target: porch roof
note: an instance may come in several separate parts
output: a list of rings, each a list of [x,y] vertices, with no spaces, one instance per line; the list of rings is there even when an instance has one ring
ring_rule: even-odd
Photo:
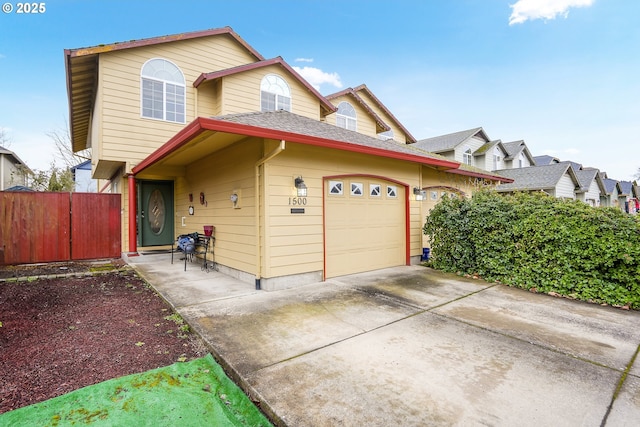
[[[159,166],[167,168],[180,168],[206,155],[247,137],[255,137],[279,140],[377,156],[407,161],[461,174],[495,180],[496,175],[472,173],[459,169],[460,163],[445,159],[440,156],[406,145],[378,139],[284,111],[259,113],[247,113],[211,118],[197,118],[166,143],[133,168],[132,173],[136,175]],[[216,134],[216,144],[200,144]]]

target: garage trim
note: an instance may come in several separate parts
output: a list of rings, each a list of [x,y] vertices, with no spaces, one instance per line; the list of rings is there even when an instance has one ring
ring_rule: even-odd
[[[409,186],[408,184],[395,179],[380,175],[370,174],[341,174],[337,175],[331,175],[323,176],[322,207],[323,205],[323,280],[326,280],[327,264],[326,248],[327,242],[327,220],[325,216],[326,214],[326,192],[324,191],[325,185],[328,180],[335,179],[365,178],[370,179],[377,179],[393,183],[404,188],[405,236],[405,265],[410,265],[410,225]]]

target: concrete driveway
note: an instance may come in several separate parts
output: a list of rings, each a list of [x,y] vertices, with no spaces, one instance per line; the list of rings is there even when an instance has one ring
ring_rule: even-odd
[[[636,360],[640,339],[640,313],[551,297],[439,272],[419,266],[400,267],[343,277],[295,289],[274,292],[256,291],[251,286],[217,272],[203,273],[197,265],[170,264],[170,254],[131,257],[127,261],[139,271],[209,343],[216,358],[277,424],[292,426],[476,426],[635,426],[640,424],[640,362]]]

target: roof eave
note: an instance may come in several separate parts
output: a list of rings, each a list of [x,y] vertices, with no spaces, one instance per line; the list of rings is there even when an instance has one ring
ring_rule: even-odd
[[[170,155],[175,151],[187,144],[195,137],[206,131],[221,132],[270,139],[290,141],[291,142],[371,155],[412,162],[443,169],[449,169],[456,170],[460,163],[447,160],[433,158],[373,147],[307,135],[243,124],[217,119],[199,117],[184,128],[166,143],[146,158],[132,169],[133,175],[137,175],[154,164]]]
[[[445,172],[449,173],[467,176],[476,178],[487,179],[493,181],[497,181],[501,183],[511,183],[515,181],[512,179],[497,175],[483,173],[479,172],[471,171],[459,168],[453,170],[448,170]]]
[[[369,89],[365,84],[362,84],[353,89],[356,93],[360,90],[365,91],[378,105],[387,115],[389,115],[394,122],[405,134],[407,138],[407,143],[414,143],[418,141],[402,124],[393,114]]]
[[[129,41],[127,42],[118,42],[109,44],[83,48],[71,49],[70,53],[72,57],[91,55],[144,46],[154,45],[182,40],[186,40],[224,34],[228,34],[249,51],[257,60],[264,60],[264,57],[253,48],[236,33],[230,27],[226,27],[197,31],[155,37]]]

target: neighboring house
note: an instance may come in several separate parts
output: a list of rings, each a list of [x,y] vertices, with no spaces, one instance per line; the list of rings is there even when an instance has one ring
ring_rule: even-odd
[[[495,190],[502,193],[529,192],[542,191],[554,197],[569,199],[577,199],[577,193],[582,191],[580,182],[570,162],[562,162],[541,166],[534,166],[522,168],[506,169],[495,172],[513,180],[513,182],[498,185]]]
[[[619,196],[621,192],[620,185],[617,180],[608,178],[606,172],[601,172],[601,176],[604,186],[604,192],[600,196],[601,201],[600,205],[607,207],[614,207],[620,209]]]
[[[638,187],[633,182],[627,181],[620,181],[619,184],[620,191],[618,195],[619,201],[619,206],[624,212],[632,214],[636,214],[638,212],[640,195],[637,193]]]
[[[79,192],[98,192],[98,187],[97,189],[98,184],[97,180],[93,180],[91,177],[91,160],[87,160],[71,168],[71,171],[74,183],[74,191]]]
[[[424,218],[427,214],[423,189],[443,185],[471,195],[477,182],[509,181],[502,177],[460,167],[460,163],[405,145],[415,139],[364,85],[326,99],[281,58],[265,59],[230,28],[224,28],[65,51],[72,145],[75,152],[92,148],[92,178],[104,180],[106,191],[122,194],[123,252],[137,253],[138,248],[167,247],[179,234],[202,230],[207,225],[215,226],[215,259],[222,271],[267,290],[313,283],[331,277],[417,262],[422,254]],[[352,108],[339,106],[346,101]]]
[[[487,171],[499,170],[505,168],[505,160],[507,153],[501,141],[499,139],[494,141],[490,141],[486,143],[472,153],[472,159],[471,164],[467,163],[465,164],[474,166]]]
[[[542,155],[540,156],[534,156],[533,160],[534,158],[535,165],[542,166],[560,163],[559,159],[555,157],[547,155]]]
[[[501,143],[508,155],[504,159],[505,169],[521,168],[533,166],[537,165],[534,157],[533,157],[526,144],[522,139],[518,141],[516,141]]]
[[[481,151],[482,147],[492,142],[482,127],[471,129],[434,137],[420,140],[413,144],[416,147],[442,156],[449,160],[455,161],[486,170],[493,170],[482,167],[486,164],[476,165],[474,159],[474,153],[478,152],[484,158],[485,152],[490,151],[488,148]],[[495,145],[499,142],[495,140]]]
[[[28,181],[28,176],[33,174],[30,168],[12,151],[0,146],[0,191],[5,191],[12,187],[17,188],[26,188]]]
[[[443,156],[448,159],[458,161],[467,165],[476,167],[486,171],[496,171],[505,169],[520,168],[536,165],[535,160],[524,141],[503,142],[499,140],[491,140],[482,127],[467,130],[420,140],[413,145],[417,147]]]
[[[576,194],[576,198],[594,207],[599,207],[601,200],[600,195],[605,192],[605,186],[599,170],[595,168],[582,168],[578,170],[574,170],[580,184],[580,189]]]

